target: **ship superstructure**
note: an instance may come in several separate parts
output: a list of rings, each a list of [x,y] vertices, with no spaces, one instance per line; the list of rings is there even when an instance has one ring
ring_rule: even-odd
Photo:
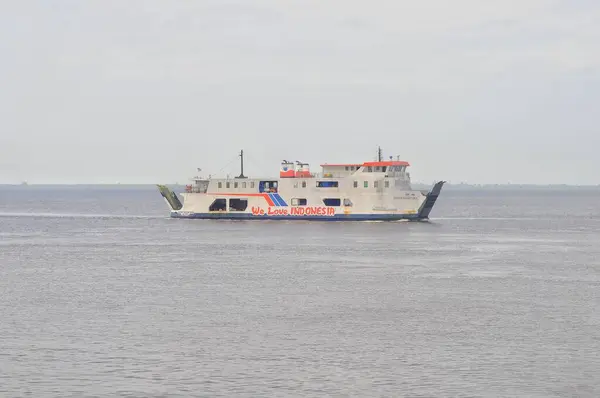
[[[321,173],[312,173],[309,164],[298,161],[282,160],[278,177],[268,178],[252,178],[244,175],[243,151],[240,151],[241,171],[239,176],[231,178],[208,178],[196,177],[179,196],[164,185],[159,185],[159,190],[171,209],[171,217],[205,219],[241,219],[328,220],[333,221],[354,220],[387,221],[398,220],[427,220],[445,182],[439,180],[428,193],[412,189],[410,175],[407,171],[410,163],[397,159],[383,160],[379,149],[377,160],[359,163],[321,164]]]

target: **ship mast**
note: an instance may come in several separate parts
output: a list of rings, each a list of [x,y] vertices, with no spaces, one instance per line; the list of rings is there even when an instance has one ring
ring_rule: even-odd
[[[246,178],[248,177],[244,176],[244,165],[243,150],[241,150],[239,156],[240,156],[240,160],[241,172],[239,176],[236,178]]]
[[[381,162],[382,160],[382,151],[380,145],[378,148],[378,161]]]

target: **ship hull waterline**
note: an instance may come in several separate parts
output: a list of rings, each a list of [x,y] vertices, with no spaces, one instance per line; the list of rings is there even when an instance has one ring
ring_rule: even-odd
[[[250,213],[242,213],[238,214],[232,213],[190,213],[174,211],[170,215],[171,218],[182,219],[216,220],[226,220],[235,221],[239,220],[250,221],[267,221],[271,220],[284,221],[322,221],[331,222],[335,221],[339,222],[344,221],[389,221],[417,221],[426,222],[430,219],[421,217],[417,214],[336,214],[332,216],[309,216],[273,215],[272,216],[258,215],[254,215]]]

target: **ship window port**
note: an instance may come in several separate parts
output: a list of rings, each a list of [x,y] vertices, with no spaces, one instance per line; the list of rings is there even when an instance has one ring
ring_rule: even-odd
[[[317,181],[317,187],[319,188],[323,188],[338,187],[339,185],[338,181]]]
[[[264,193],[264,192],[271,193],[277,193],[278,189],[278,185],[277,181],[260,181],[259,184],[259,192]]]
[[[248,205],[248,199],[232,198],[230,199],[229,200],[229,211],[244,211],[247,209]]]
[[[248,206],[248,199],[233,198],[229,200],[229,211],[245,211]],[[223,212],[227,210],[227,199],[223,198],[216,198],[209,207],[209,211],[213,212],[217,211],[221,211]]]
[[[324,198],[323,201],[324,205],[327,206],[339,207],[341,203],[341,202],[340,198]]]
[[[298,188],[299,186],[299,182],[295,181],[297,182],[294,182],[293,186],[294,188]],[[301,188],[306,188],[306,181],[302,181],[301,185],[303,187]]]
[[[226,200],[225,198],[218,198],[213,201],[213,202],[209,207],[209,211],[226,211],[227,207]]]
[[[292,206],[306,206],[307,204],[307,199],[305,198],[292,198],[291,202]]]

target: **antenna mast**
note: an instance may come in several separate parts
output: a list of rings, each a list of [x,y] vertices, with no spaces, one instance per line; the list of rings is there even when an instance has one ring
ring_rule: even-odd
[[[236,178],[246,178],[246,176],[244,176],[244,165],[243,150],[241,150],[239,156],[240,156],[240,160],[241,172],[239,176]]]
[[[378,148],[378,161],[381,162],[382,160],[382,153],[380,145]]]

